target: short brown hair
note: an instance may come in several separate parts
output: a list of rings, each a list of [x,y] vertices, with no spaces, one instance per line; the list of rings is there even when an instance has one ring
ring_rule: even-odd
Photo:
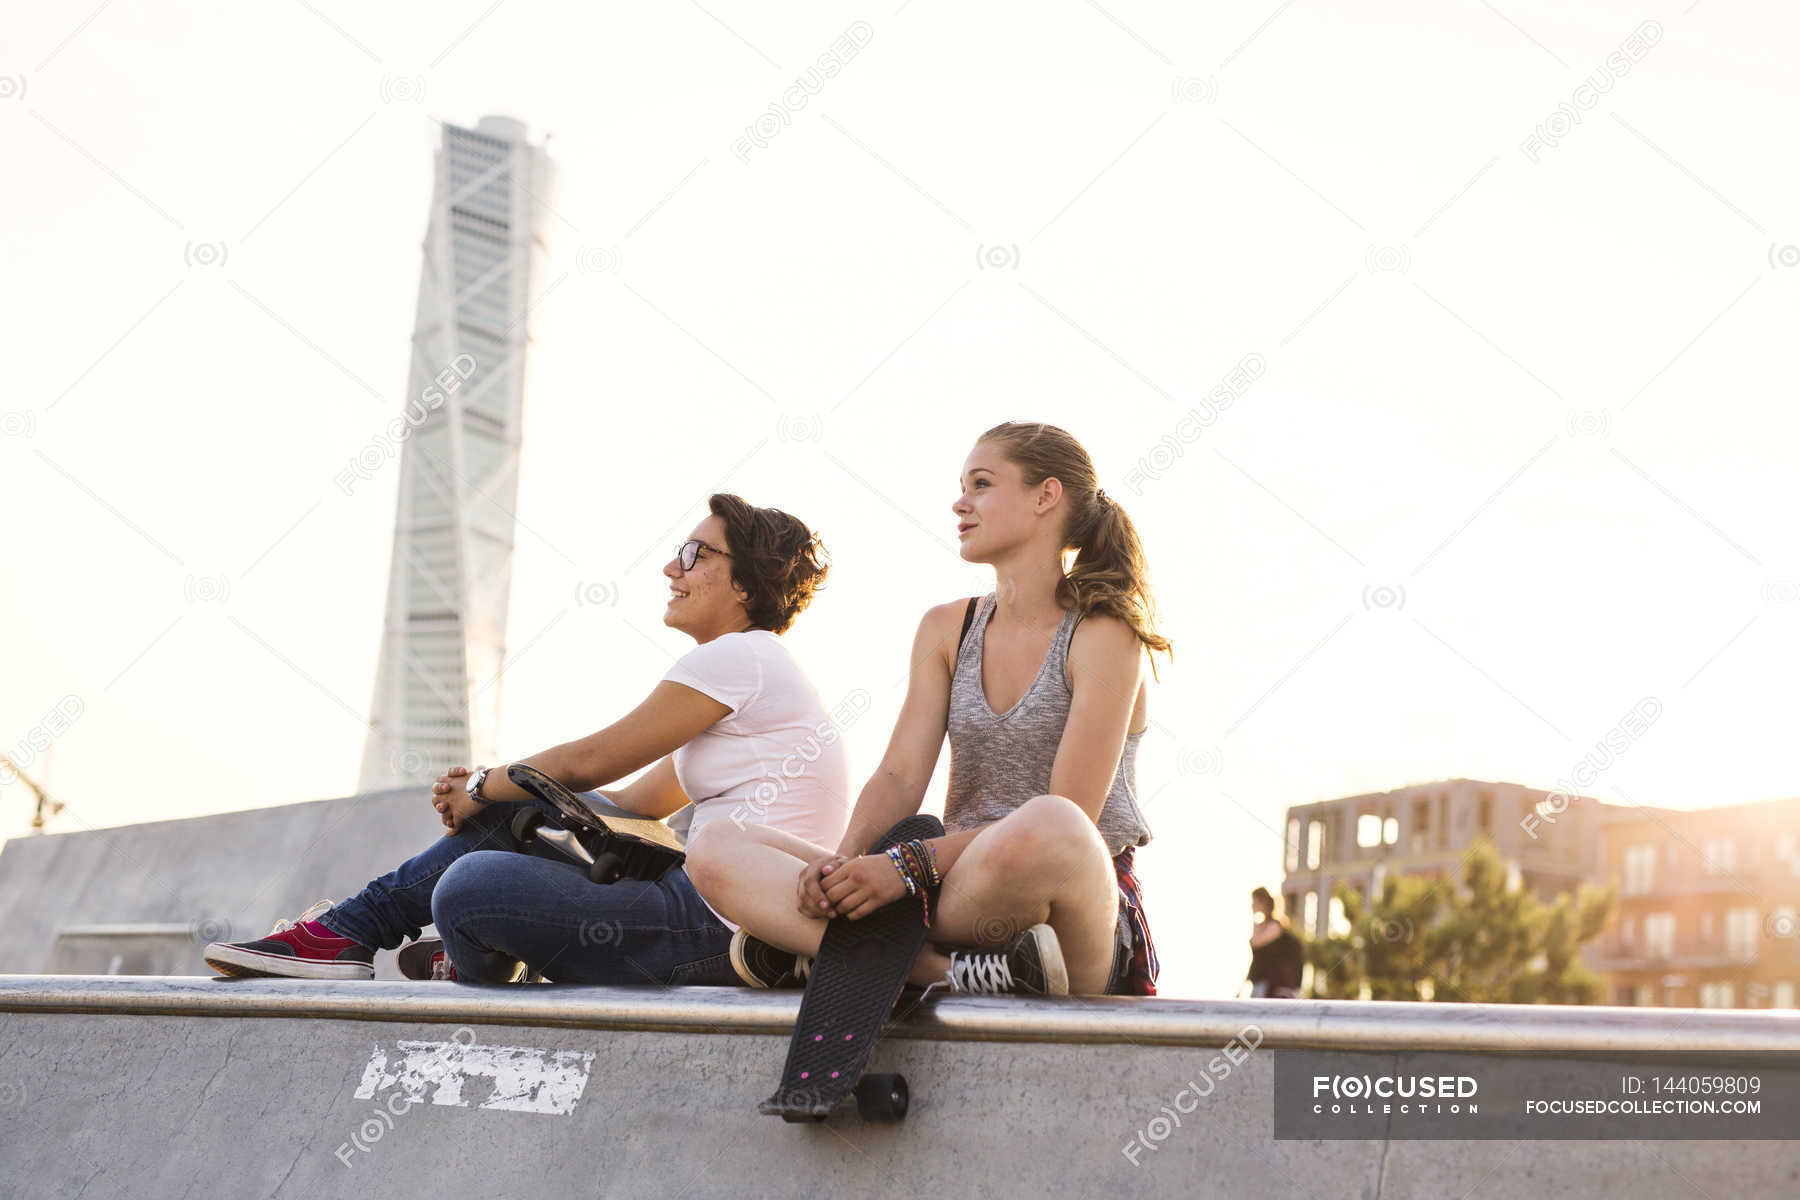
[[[733,582],[749,595],[745,608],[752,625],[780,635],[809,604],[828,573],[829,564],[823,543],[802,521],[778,509],[752,506],[735,494],[716,493],[709,497],[709,511],[723,520]]]

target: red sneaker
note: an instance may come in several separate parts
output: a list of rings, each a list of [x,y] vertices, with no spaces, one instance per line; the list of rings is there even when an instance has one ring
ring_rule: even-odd
[[[334,980],[341,979],[364,980],[373,978],[373,951],[350,939],[334,934],[314,920],[333,906],[328,899],[314,904],[293,921],[278,920],[268,937],[248,942],[208,944],[203,955],[207,964],[224,976],[275,976]]]

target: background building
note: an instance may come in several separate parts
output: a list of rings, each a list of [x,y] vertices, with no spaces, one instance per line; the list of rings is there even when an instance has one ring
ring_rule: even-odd
[[[1598,813],[1608,807],[1589,797],[1568,797],[1514,784],[1457,779],[1291,807],[1286,818],[1284,899],[1290,926],[1308,937],[1322,937],[1341,912],[1332,904],[1332,887],[1342,882],[1366,897],[1378,894],[1387,873],[1461,878],[1461,859],[1479,837],[1485,836],[1495,847],[1516,883],[1549,900],[1595,877],[1599,862]]]
[[[1800,968],[1800,797],[1697,811],[1612,807],[1602,830],[1604,880],[1618,887],[1620,901],[1591,961],[1609,976],[1609,1000],[1616,1004],[1692,1007],[1795,1007]]]
[[[358,789],[365,792],[428,781],[450,765],[494,758],[515,526],[514,515],[531,304],[542,283],[547,215],[553,197],[554,169],[542,145],[530,145],[522,122],[488,115],[473,129],[444,124],[426,238],[400,443],[401,469],[385,619]]]

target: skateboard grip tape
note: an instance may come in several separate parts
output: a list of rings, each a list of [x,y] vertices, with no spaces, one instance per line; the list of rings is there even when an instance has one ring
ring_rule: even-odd
[[[925,940],[923,899],[907,894],[857,921],[835,916],[828,924],[806,985],[780,1088],[764,1105],[761,1111],[823,1113],[850,1091],[861,1074],[882,1025],[902,989],[914,959]],[[882,855],[888,847],[907,841],[943,836],[943,826],[936,817],[923,814],[904,818],[880,837],[868,852]]]

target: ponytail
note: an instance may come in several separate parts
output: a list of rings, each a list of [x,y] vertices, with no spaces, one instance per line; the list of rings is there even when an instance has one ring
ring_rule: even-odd
[[[1135,526],[1121,505],[1099,488],[1090,456],[1072,434],[1049,424],[1007,422],[984,432],[977,442],[995,442],[1021,469],[1025,483],[1032,487],[1053,476],[1061,482],[1070,505],[1063,548],[1077,551],[1075,561],[1058,583],[1057,600],[1063,607],[1075,606],[1081,618],[1101,612],[1123,620],[1148,650],[1173,655],[1173,643],[1155,630],[1156,619],[1145,557]]]

